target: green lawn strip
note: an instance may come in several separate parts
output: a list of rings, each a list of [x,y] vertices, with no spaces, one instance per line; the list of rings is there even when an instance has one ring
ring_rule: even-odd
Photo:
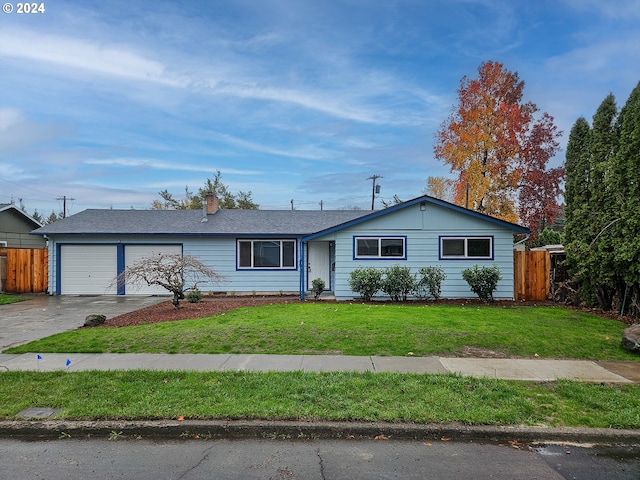
[[[0,294],[0,305],[14,303],[29,300],[28,298],[9,294]]]
[[[29,407],[48,407],[61,409],[58,419],[161,419],[183,417],[194,419],[264,419],[415,422],[459,422],[477,425],[519,425],[561,427],[640,428],[640,385],[603,386],[571,381],[561,381],[542,384],[489,379],[478,379],[453,375],[426,375],[393,373],[215,372],[95,371],[91,372],[0,372],[0,418],[13,419],[20,410]]]
[[[52,352],[87,353],[202,353],[330,354],[400,356],[456,355],[467,345],[521,357],[564,358],[607,360],[640,360],[620,347],[620,339],[625,325],[617,321],[558,307],[510,307],[433,305],[345,304],[302,303],[285,305],[279,304],[237,309],[212,317],[118,328],[81,329],[56,335],[8,350],[3,353]]]

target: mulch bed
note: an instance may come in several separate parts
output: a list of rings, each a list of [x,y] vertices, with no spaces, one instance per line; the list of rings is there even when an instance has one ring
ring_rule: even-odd
[[[180,302],[179,308],[175,308],[169,300],[132,312],[128,313],[106,320],[103,326],[119,327],[149,323],[153,323],[205,317],[219,314],[226,311],[242,307],[249,307],[280,303],[300,303],[298,297],[274,296],[272,297],[250,297],[246,298],[236,297],[222,297],[210,299],[204,299],[198,303]]]

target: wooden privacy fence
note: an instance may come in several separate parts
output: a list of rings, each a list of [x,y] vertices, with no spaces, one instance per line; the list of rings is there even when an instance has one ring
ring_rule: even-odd
[[[516,300],[521,300],[540,301],[549,299],[550,291],[550,255],[549,251],[514,251],[514,295]]]
[[[2,279],[2,284],[6,293],[34,293],[45,292],[48,287],[48,249],[3,248],[0,252],[0,262],[4,262],[4,275]]]

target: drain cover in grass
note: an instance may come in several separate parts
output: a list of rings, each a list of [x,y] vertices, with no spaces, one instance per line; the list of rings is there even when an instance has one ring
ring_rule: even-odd
[[[45,407],[31,407],[23,410],[18,413],[16,417],[25,418],[43,418],[50,417],[60,412],[60,409],[51,408]]]

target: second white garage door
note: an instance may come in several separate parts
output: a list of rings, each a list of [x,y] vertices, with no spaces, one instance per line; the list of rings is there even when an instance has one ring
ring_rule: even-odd
[[[125,268],[146,257],[161,254],[182,254],[182,245],[126,245],[124,249],[125,261]],[[136,285],[135,286],[127,284],[125,290],[126,295],[170,295],[170,292],[160,286]]]

